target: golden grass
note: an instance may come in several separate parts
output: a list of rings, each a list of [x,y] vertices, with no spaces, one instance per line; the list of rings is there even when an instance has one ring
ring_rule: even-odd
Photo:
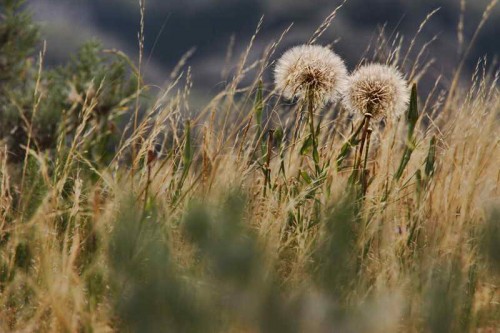
[[[343,162],[344,168],[336,168],[338,154],[355,125],[339,107],[333,106],[315,115],[322,124],[318,139],[320,160],[327,165],[321,177],[313,177],[313,160],[299,151],[308,131],[299,131],[295,140],[293,131],[302,105],[287,106],[269,86],[264,86],[262,99],[256,98],[263,73],[269,69],[277,44],[271,44],[258,62],[247,64],[255,35],[237,67],[232,81],[196,114],[189,109],[190,70],[182,71],[160,95],[141,120],[137,118],[138,103],[133,118],[132,134],[123,140],[111,165],[98,169],[80,153],[89,137],[85,124],[95,105],[94,96],[88,96],[81,126],[66,152],[59,151],[54,156],[35,150],[29,142],[20,184],[17,167],[7,164],[6,151],[2,151],[0,220],[2,280],[0,284],[0,332],[103,332],[120,331],[122,318],[117,318],[114,294],[107,289],[120,279],[109,260],[109,248],[120,214],[128,209],[130,195],[139,219],[150,216],[152,207],[156,207],[161,232],[180,277],[189,279],[190,271],[203,272],[205,264],[197,259],[196,249],[182,230],[182,223],[194,200],[216,215],[221,210],[229,194],[236,191],[246,198],[241,220],[249,229],[263,255],[261,263],[263,271],[274,273],[285,299],[294,299],[295,290],[306,290],[298,331],[325,332],[322,304],[326,301],[309,268],[316,263],[316,249],[327,229],[326,219],[346,198],[353,155]],[[355,257],[360,266],[351,277],[354,286],[341,296],[345,304],[368,309],[358,318],[360,326],[343,322],[338,326],[373,332],[425,331],[434,329],[428,297],[438,303],[432,292],[435,271],[452,263],[461,276],[475,275],[473,280],[455,285],[450,277],[449,288],[462,288],[474,283],[474,291],[465,294],[470,297],[472,321],[461,330],[494,330],[499,312],[498,276],[490,271],[479,255],[477,230],[485,225],[491,208],[498,205],[500,178],[500,96],[496,74],[479,65],[474,77],[461,86],[458,72],[448,92],[433,89],[434,96],[419,96],[420,112],[416,130],[413,153],[400,179],[394,179],[408,140],[406,120],[376,128],[367,167],[372,178],[365,196],[351,199],[356,208],[356,224]],[[424,75],[427,65],[409,63],[411,43],[407,53],[397,41],[377,43],[374,57],[401,66],[414,83]],[[224,331],[258,331],[260,326],[250,319],[223,315]],[[225,293],[225,288],[209,279],[200,281],[210,292]],[[316,40],[337,13],[337,9],[316,32],[311,40]],[[432,148],[436,151],[433,169],[425,170]],[[243,87],[241,83],[252,72],[258,73],[250,85]],[[250,302],[242,313],[251,313],[256,305]],[[36,186],[44,189],[38,201]],[[133,161],[127,163],[131,150]],[[254,298],[238,294],[245,300]]]

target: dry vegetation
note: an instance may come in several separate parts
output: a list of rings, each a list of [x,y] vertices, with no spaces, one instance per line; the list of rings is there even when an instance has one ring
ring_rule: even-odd
[[[87,85],[72,84],[76,74],[62,84],[73,88],[63,94],[59,127],[55,127],[54,145],[42,144],[34,122],[53,104],[42,64],[43,51],[34,66],[31,107],[21,112],[22,149],[12,158],[5,129],[2,133],[0,203],[0,331],[5,332],[375,332],[494,332],[500,324],[499,288],[500,270],[499,198],[500,172],[500,96],[496,71],[481,60],[471,80],[458,73],[445,91],[439,81],[426,97],[414,91],[408,112],[397,122],[373,123],[372,143],[361,181],[353,180],[354,149],[345,148],[359,121],[336,103],[316,110],[317,146],[308,141],[307,104],[285,102],[271,84],[261,84],[264,73],[272,70],[278,41],[268,47],[260,60],[248,64],[248,56],[257,32],[232,74],[233,79],[201,111],[190,109],[191,71],[181,65],[173,74],[171,83],[153,102],[144,97],[148,88],[141,79],[130,82],[131,88],[105,110],[102,101],[114,91],[107,76],[78,78]],[[409,82],[417,84],[429,68],[418,52],[412,61],[414,42],[406,46],[399,37],[385,40],[383,32],[367,53],[367,59],[398,66]],[[125,109],[128,122],[123,131],[110,125]],[[315,42],[334,18],[332,14],[310,39]],[[132,76],[140,73],[141,67],[128,64]],[[112,132],[118,139],[103,141]],[[123,59],[123,55],[113,51],[111,56]],[[5,94],[11,102],[16,95]]]

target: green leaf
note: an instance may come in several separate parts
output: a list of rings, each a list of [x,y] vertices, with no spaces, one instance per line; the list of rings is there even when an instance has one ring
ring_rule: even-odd
[[[320,137],[321,123],[321,117],[318,121],[317,126],[316,124],[315,134],[316,138],[319,138]]]
[[[344,143],[338,156],[337,157],[337,168],[339,168],[344,160],[352,149],[352,146],[350,141],[349,141],[345,143]]]
[[[279,127],[275,129],[274,134],[274,142],[278,145],[282,143],[284,137],[284,133],[283,128]]]
[[[409,144],[405,149],[403,156],[398,169],[394,177],[397,181],[398,180],[400,179],[405,169],[408,164],[412,154],[414,150],[415,145],[413,144]]]
[[[413,136],[416,125],[417,122],[419,117],[418,106],[418,98],[417,87],[415,83],[412,87],[410,101],[407,116],[408,125],[409,129],[408,137],[410,140]]]
[[[419,117],[418,108],[418,98],[417,87],[415,83],[412,87],[410,101],[407,115],[408,127],[408,137],[407,144],[402,157],[399,167],[394,177],[397,180],[399,180],[408,164],[412,154],[416,147],[414,135],[414,131]]]
[[[300,150],[300,154],[302,155],[306,155],[310,152],[314,142],[313,141],[312,136],[309,136],[304,142]]]
[[[257,89],[254,105],[254,110],[258,127],[260,132],[262,130],[263,116],[264,103],[263,102],[263,84],[262,80],[260,80]]]
[[[434,173],[436,153],[436,138],[437,137],[433,136],[430,142],[429,149],[426,159],[425,166],[425,173],[427,177],[431,177]]]
[[[261,156],[265,155],[267,151],[267,141],[262,134],[263,130],[263,123],[264,119],[263,111],[264,107],[263,96],[263,84],[261,79],[258,84],[255,96],[253,113],[254,111],[257,127],[256,135],[256,139],[261,141],[257,143],[260,147]]]
[[[320,156],[319,158],[319,153],[317,147],[313,147],[313,159],[317,166],[318,163],[319,165]]]
[[[420,169],[418,169],[415,174],[416,182],[416,192],[417,200],[420,201],[421,194],[424,187],[424,182],[422,178],[422,173]]]
[[[190,122],[188,119],[186,122],[186,127],[185,142],[183,158],[184,166],[190,166],[192,159],[193,156],[191,144],[191,135]]]
[[[306,181],[307,184],[311,184],[312,182],[312,178],[304,171],[302,171],[301,174],[302,178]]]

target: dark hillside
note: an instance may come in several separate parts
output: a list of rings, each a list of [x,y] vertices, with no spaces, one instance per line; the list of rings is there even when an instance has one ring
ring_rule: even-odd
[[[256,43],[255,52],[261,51],[269,41],[277,37],[292,21],[295,25],[282,44],[283,48],[306,41],[315,29],[341,1],[322,0],[313,2],[289,0],[269,1],[260,0],[218,1],[182,0],[167,1],[157,0],[148,0],[146,14],[146,52],[149,77],[160,84],[181,56],[195,46],[197,51],[189,62],[194,68],[196,88],[212,87],[220,81],[220,73],[229,40],[234,33],[236,40],[236,49],[241,50],[246,46],[261,16],[265,16],[264,26]],[[426,15],[436,8],[441,8],[424,29],[418,42],[419,47],[436,35],[440,38],[432,46],[430,51],[436,58],[432,76],[452,70],[458,58],[457,28],[460,16],[460,0],[432,0],[414,1],[392,0],[350,0],[340,12],[334,23],[321,40],[323,44],[337,40],[337,51],[345,57],[351,66],[358,62],[364,49],[379,27],[385,24],[388,35],[396,30],[407,36],[406,42],[415,34]],[[107,46],[124,49],[130,54],[137,53],[137,36],[139,17],[137,0],[92,0],[67,2],[62,0],[31,0],[31,5],[36,18],[43,23],[49,46],[49,62],[55,63],[61,60],[82,41],[92,36],[96,36],[104,41]],[[473,69],[478,58],[487,55],[491,58],[500,53],[498,34],[500,27],[500,7],[496,7],[491,19],[485,26],[468,61],[468,69]],[[469,41],[488,1],[466,1],[465,44]]]

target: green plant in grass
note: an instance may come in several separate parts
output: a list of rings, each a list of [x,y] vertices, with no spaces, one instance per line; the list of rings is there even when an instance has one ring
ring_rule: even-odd
[[[127,58],[119,55],[104,53],[102,46],[96,41],[86,42],[68,64],[49,70],[43,68],[44,53],[35,52],[36,48],[42,48],[39,38],[38,27],[33,23],[30,15],[23,7],[23,1],[13,0],[1,0],[0,5],[0,75],[0,138],[5,141],[9,149],[10,161],[22,161],[25,157],[24,147],[30,141],[30,148],[42,151],[56,149],[59,142],[66,144],[74,138],[77,128],[82,122],[85,112],[90,112],[87,131],[91,129],[92,133],[85,148],[89,157],[97,163],[108,163],[114,155],[114,150],[121,136],[119,128],[123,126],[119,117],[128,112],[136,93],[137,77]]]
[[[414,135],[415,127],[417,122],[419,118],[418,105],[418,101],[417,88],[415,84],[412,88],[411,93],[410,102],[406,118],[408,125],[408,130],[407,139],[403,156],[397,171],[394,176],[394,180],[399,180],[403,174],[404,171],[410,159],[412,154],[416,147],[416,139]],[[428,171],[430,174],[430,170],[427,170],[428,167],[426,165],[426,175]]]

